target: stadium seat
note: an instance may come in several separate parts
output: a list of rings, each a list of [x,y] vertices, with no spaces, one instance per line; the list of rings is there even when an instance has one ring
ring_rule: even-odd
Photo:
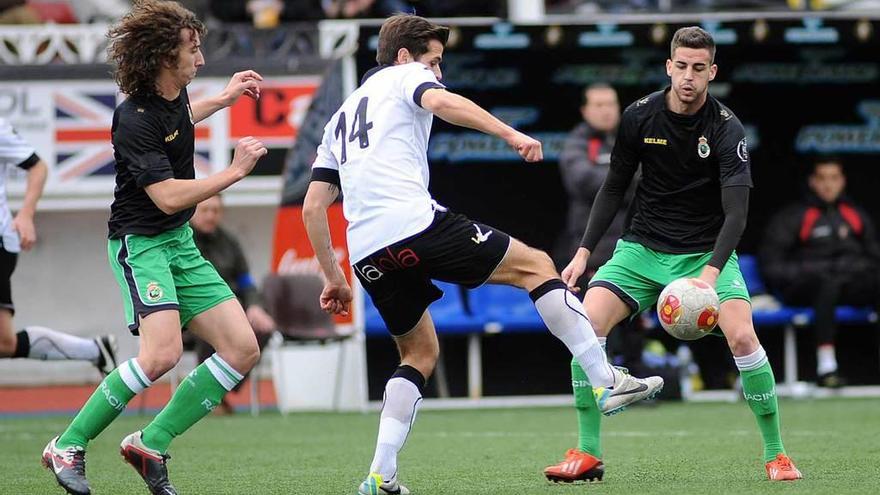
[[[429,309],[436,329],[439,334],[460,334],[481,333],[484,329],[484,320],[469,313],[466,309],[461,297],[461,292],[458,286],[450,283],[435,281],[434,283],[444,292],[443,296],[432,304]],[[368,336],[375,337],[389,335],[383,320],[369,295],[364,294],[365,331]]]
[[[486,322],[490,331],[519,332],[542,331],[546,328],[527,292],[521,289],[509,286],[487,284],[469,292],[470,305],[475,314]]]

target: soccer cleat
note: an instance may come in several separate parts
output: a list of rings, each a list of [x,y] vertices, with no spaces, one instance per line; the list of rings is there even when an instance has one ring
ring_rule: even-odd
[[[601,481],[604,474],[604,465],[601,460],[585,452],[575,449],[569,449],[566,453],[565,459],[559,463],[545,468],[543,472],[545,476],[549,481],[570,483],[578,481]]]
[[[604,415],[609,416],[619,413],[626,409],[629,405],[642,400],[653,399],[662,389],[664,384],[663,377],[653,376],[642,379],[633,376],[624,368],[613,366],[614,386],[610,388],[602,387],[593,388],[597,404]]]
[[[88,495],[92,493],[85,475],[85,451],[82,447],[72,446],[65,449],[56,448],[56,442],[59,437],[55,437],[46,446],[42,455],[42,465],[54,473],[57,482],[68,494],[77,495]]]
[[[358,495],[409,495],[410,491],[404,486],[399,483],[396,478],[388,482],[384,481],[381,475],[377,473],[370,473],[368,477],[360,484],[358,491]]]
[[[104,377],[106,376],[117,367],[116,353],[118,352],[118,346],[115,335],[107,334],[93,339],[99,350],[99,356],[98,361],[95,365]]]
[[[782,453],[779,453],[774,460],[766,463],[765,467],[769,480],[774,481],[792,481],[803,478],[802,474],[794,465],[790,458],[786,455]]]
[[[146,483],[152,495],[178,495],[176,490],[171,484],[168,478],[166,462],[171,457],[151,449],[143,444],[140,431],[127,435],[120,444],[120,452],[125,462],[133,466]]]
[[[846,381],[836,372],[832,372],[823,374],[818,377],[817,384],[821,387],[835,389],[841,388],[846,385]]]

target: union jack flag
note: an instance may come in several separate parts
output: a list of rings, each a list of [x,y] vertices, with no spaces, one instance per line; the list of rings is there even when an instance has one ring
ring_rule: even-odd
[[[85,177],[115,175],[113,150],[111,139],[112,118],[116,105],[122,101],[123,96],[118,96],[116,91],[101,88],[92,90],[78,89],[61,89],[53,92],[55,115],[55,156],[57,177],[63,182],[75,180]],[[206,125],[198,125],[195,130],[196,139],[194,164],[198,174],[206,174],[211,172],[210,155],[210,128]],[[190,91],[191,101],[199,98],[203,90]]]

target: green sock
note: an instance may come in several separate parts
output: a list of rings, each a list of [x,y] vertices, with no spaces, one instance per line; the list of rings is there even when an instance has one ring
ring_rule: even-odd
[[[756,418],[763,442],[764,454],[764,463],[774,459],[778,453],[785,453],[781,438],[778,407],[775,385],[775,380],[771,366],[765,357],[754,369],[746,370],[740,370],[744,396]]]
[[[118,416],[133,397],[152,384],[146,376],[134,358],[123,363],[104,379],[56,443],[56,447],[63,448],[71,446],[79,446],[86,448],[89,441],[96,437]]]
[[[148,447],[165,454],[172,440],[184,432],[205,416],[217,406],[228,391],[232,390],[243,377],[215,353],[187,376],[180,384],[169,402],[148,426],[142,430],[142,441]]]
[[[601,458],[600,424],[602,415],[596,403],[593,388],[587,376],[576,359],[572,359],[571,366],[572,383],[578,422],[578,449],[592,455],[597,458]]]

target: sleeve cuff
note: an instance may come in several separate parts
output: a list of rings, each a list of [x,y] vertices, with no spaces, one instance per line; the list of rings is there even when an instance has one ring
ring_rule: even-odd
[[[29,157],[19,164],[18,167],[27,170],[31,168],[39,162],[40,160],[39,156],[35,153],[32,153]]]
[[[312,169],[310,182],[318,181],[333,184],[340,188],[341,185],[338,170],[336,170],[324,167],[316,167]]]
[[[445,86],[435,82],[425,82],[417,86],[413,94],[413,101],[417,106],[422,107],[421,102],[422,97],[425,91],[432,89],[445,89]]]

